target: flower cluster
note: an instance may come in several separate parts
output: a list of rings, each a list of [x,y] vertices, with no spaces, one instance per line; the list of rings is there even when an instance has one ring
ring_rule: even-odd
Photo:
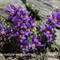
[[[54,27],[59,26],[60,24],[60,12],[54,13],[53,11],[52,14],[47,16],[47,18],[49,22],[49,24],[50,24]]]
[[[53,37],[55,32],[52,26],[51,25],[46,23],[47,24],[42,24],[40,27],[40,31],[44,33],[43,34],[50,40],[53,40]]]
[[[59,26],[60,24],[60,12],[54,13],[53,11],[52,14],[47,16],[48,22],[46,24],[42,24],[40,27],[40,31],[44,33],[43,34],[50,40],[54,40],[53,39],[55,35],[55,31],[54,28]]]
[[[33,50],[37,50],[37,48],[35,47],[40,46],[45,46],[42,42],[41,44],[42,38],[41,37],[37,37],[35,31],[34,30],[38,28],[36,27],[38,27],[36,22],[36,18],[34,18],[31,16],[29,16],[29,12],[25,10],[21,10],[20,8],[22,7],[17,7],[12,4],[10,4],[10,5],[12,9],[8,8],[6,8],[6,13],[7,11],[9,13],[9,17],[8,21],[10,21],[13,25],[13,26],[6,29],[6,34],[8,34],[8,40],[12,39],[10,38],[15,38],[15,39],[20,41],[20,48],[25,51],[28,51],[32,49]]]
[[[10,7],[12,8],[6,8],[6,12],[8,12],[9,16],[7,24],[8,24],[8,22],[11,24],[13,24],[8,27],[4,29],[0,24],[0,37],[3,37],[1,38],[6,37],[7,37],[8,41],[10,40],[14,40],[13,39],[17,41],[17,45],[19,41],[20,45],[20,48],[24,51],[30,51],[32,49],[33,50],[37,50],[38,48],[36,47],[46,47],[47,44],[47,41],[50,41],[48,43],[52,41],[50,40],[53,40],[53,37],[55,32],[53,28],[55,27],[53,26],[56,26],[60,24],[59,19],[59,13],[60,15],[59,11],[58,14],[56,14],[52,13],[52,16],[47,16],[47,17],[49,21],[49,23],[43,24],[39,27],[37,24],[36,19],[37,18],[33,18],[33,17],[29,15],[29,12],[25,10],[21,10],[21,6],[19,6],[19,7],[12,4],[10,4]],[[42,32],[43,32],[43,34],[39,34]],[[47,39],[47,40],[45,39],[46,37]]]

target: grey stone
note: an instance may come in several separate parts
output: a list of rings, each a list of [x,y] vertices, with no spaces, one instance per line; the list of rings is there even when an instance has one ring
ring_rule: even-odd
[[[60,59],[52,58],[48,58],[48,60],[58,60]]]
[[[55,29],[56,31],[56,36],[57,34],[56,39],[55,41],[58,46],[59,50],[60,48],[60,30]]]
[[[26,0],[28,4],[29,3],[33,5],[32,8],[33,10],[38,7],[39,9],[40,7],[40,10],[38,14],[44,22],[46,20],[43,20],[47,18],[45,17],[53,12],[51,11],[55,11],[55,12],[59,10],[60,10],[60,0]]]
[[[4,58],[3,54],[0,53],[0,60],[5,60],[5,56]]]

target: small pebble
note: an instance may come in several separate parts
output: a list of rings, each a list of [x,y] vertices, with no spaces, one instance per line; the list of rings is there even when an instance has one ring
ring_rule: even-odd
[[[12,57],[8,57],[8,60],[12,60]]]

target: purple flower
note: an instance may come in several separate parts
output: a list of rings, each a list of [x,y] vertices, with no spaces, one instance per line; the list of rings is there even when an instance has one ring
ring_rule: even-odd
[[[21,13],[23,17],[28,18],[28,13],[29,15],[28,11],[24,10],[20,10]]]
[[[9,9],[11,8],[6,8],[6,12],[10,12],[8,13],[12,14],[13,10]]]
[[[25,31],[22,32],[23,34],[27,36],[33,34],[32,30],[31,32],[29,28],[26,28]]]
[[[53,28],[48,24],[42,24],[40,27],[40,31],[43,32],[44,35],[50,40],[54,39],[53,38],[53,36],[55,32]]]
[[[22,25],[21,27],[22,29],[26,29],[28,27],[26,25]]]
[[[32,44],[31,49],[33,50],[37,50],[36,45],[37,44]]]
[[[24,51],[29,51],[29,49],[28,45],[21,45],[20,48]]]
[[[8,33],[12,33],[13,29],[12,27],[9,27],[5,29],[5,31],[8,35]]]
[[[15,36],[13,34],[9,34],[11,35],[8,37],[8,40],[12,38],[13,37]]]
[[[12,4],[10,4],[10,7],[14,10],[18,8],[19,7]]]
[[[26,39],[25,35],[19,35],[19,38],[22,39]]]
[[[31,23],[32,27],[36,27],[37,25],[35,17],[32,22],[31,20]]]
[[[29,49],[28,40],[24,40],[24,42],[19,41],[21,42],[21,44],[20,48],[24,51],[29,51]]]
[[[46,31],[48,29],[53,29],[51,28],[53,27],[48,24],[42,24],[40,27],[40,31]]]
[[[8,12],[10,14],[9,19],[14,19],[12,18],[16,16],[18,11],[19,11],[20,6],[18,7],[12,4],[10,4],[10,7],[13,9],[7,8],[6,7],[6,12]]]
[[[60,12],[55,13],[53,12],[52,11],[52,15],[47,16],[47,18],[50,22],[51,24],[52,22],[52,26],[59,26],[60,24]]]
[[[35,39],[34,38],[33,43],[37,45],[35,46],[45,46],[45,45],[41,43],[41,39]]]
[[[0,33],[0,37],[4,37],[6,34],[4,30],[1,30]]]

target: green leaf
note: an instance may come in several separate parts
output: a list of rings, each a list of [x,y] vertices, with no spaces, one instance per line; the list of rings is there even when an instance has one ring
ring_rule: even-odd
[[[28,39],[29,43],[32,43],[31,36],[29,36]]]
[[[51,46],[51,50],[55,50],[56,46],[57,45],[52,44]]]
[[[38,13],[40,9],[38,8],[36,8],[35,11],[35,13]]]
[[[40,25],[44,23],[41,21],[35,21],[38,23],[36,24],[40,26]]]
[[[28,6],[28,8],[31,8],[32,6],[33,5],[29,3]]]

